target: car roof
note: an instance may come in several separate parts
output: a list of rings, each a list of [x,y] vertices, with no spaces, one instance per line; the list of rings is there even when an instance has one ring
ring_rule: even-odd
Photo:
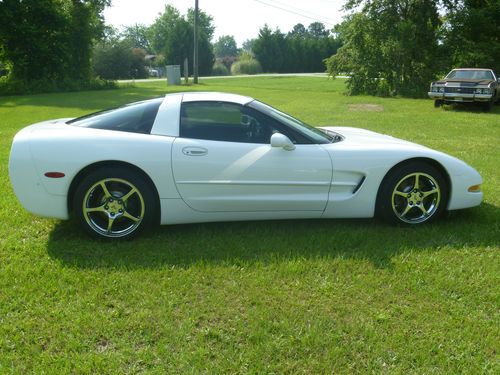
[[[254,100],[253,98],[245,96],[235,94],[216,92],[187,92],[181,94],[183,95],[182,102],[204,101],[227,102],[243,105],[247,104]]]
[[[492,69],[486,68],[456,68],[451,70],[473,70],[492,71]]]

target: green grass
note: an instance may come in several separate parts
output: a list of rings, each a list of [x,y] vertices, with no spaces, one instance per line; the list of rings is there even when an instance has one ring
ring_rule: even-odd
[[[490,114],[471,108],[434,109],[431,100],[390,99],[343,96],[343,80],[330,81],[320,78],[265,78],[206,80],[201,86],[173,88],[150,82],[118,90],[0,98],[0,366],[0,373],[330,373],[499,374],[500,240],[500,105]],[[27,213],[18,203],[9,184],[7,166],[11,139],[18,130],[32,122],[59,117],[71,117],[172,91],[187,89],[235,92],[250,95],[316,125],[337,125],[362,127],[414,141],[457,156],[477,168],[484,178],[485,201],[480,207],[453,213],[443,221],[417,228],[392,227],[375,220],[332,220],[219,223],[163,227],[132,242],[112,243],[90,240],[73,223],[37,218]],[[375,104],[378,111],[365,111],[365,104]]]

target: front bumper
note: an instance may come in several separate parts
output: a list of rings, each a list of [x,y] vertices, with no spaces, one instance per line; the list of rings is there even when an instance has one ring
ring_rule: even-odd
[[[491,101],[493,94],[478,94],[456,93],[448,93],[432,92],[428,92],[428,96],[432,99],[437,100],[441,100],[447,102],[486,102]]]

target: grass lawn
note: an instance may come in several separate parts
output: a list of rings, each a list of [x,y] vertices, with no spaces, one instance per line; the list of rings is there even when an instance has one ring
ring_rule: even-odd
[[[487,114],[473,108],[435,109],[431,100],[343,96],[344,81],[319,78],[273,78],[210,79],[196,87],[167,88],[162,82],[148,82],[109,91],[55,94],[0,98],[0,373],[308,373],[500,374],[500,145],[500,105]],[[313,124],[361,127],[407,139],[455,155],[475,167],[484,177],[485,202],[479,207],[451,214],[446,220],[418,228],[391,227],[376,220],[332,220],[217,223],[163,227],[132,242],[112,243],[90,240],[72,223],[33,217],[19,205],[10,186],[7,168],[11,140],[18,130],[31,123],[51,118],[72,117],[128,102],[186,89],[234,92],[253,96]]]

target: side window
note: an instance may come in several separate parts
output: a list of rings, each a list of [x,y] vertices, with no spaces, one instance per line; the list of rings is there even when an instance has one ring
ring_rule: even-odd
[[[279,132],[288,136],[293,142],[298,144],[311,143],[307,139],[280,122],[252,108],[232,103],[218,102],[188,102],[182,104],[181,112],[180,131],[180,136],[186,138],[233,142],[265,144],[269,144],[272,133]]]
[[[149,134],[160,106],[163,101],[163,98],[156,99],[135,103],[115,109],[96,113],[68,121],[67,124],[84,127],[100,129]]]
[[[250,143],[265,143],[265,138],[260,132],[265,125],[260,124],[258,120],[247,111],[245,107],[234,103],[216,102],[188,102],[182,104],[181,112],[180,131],[180,136],[186,138],[201,139],[219,141]]]

